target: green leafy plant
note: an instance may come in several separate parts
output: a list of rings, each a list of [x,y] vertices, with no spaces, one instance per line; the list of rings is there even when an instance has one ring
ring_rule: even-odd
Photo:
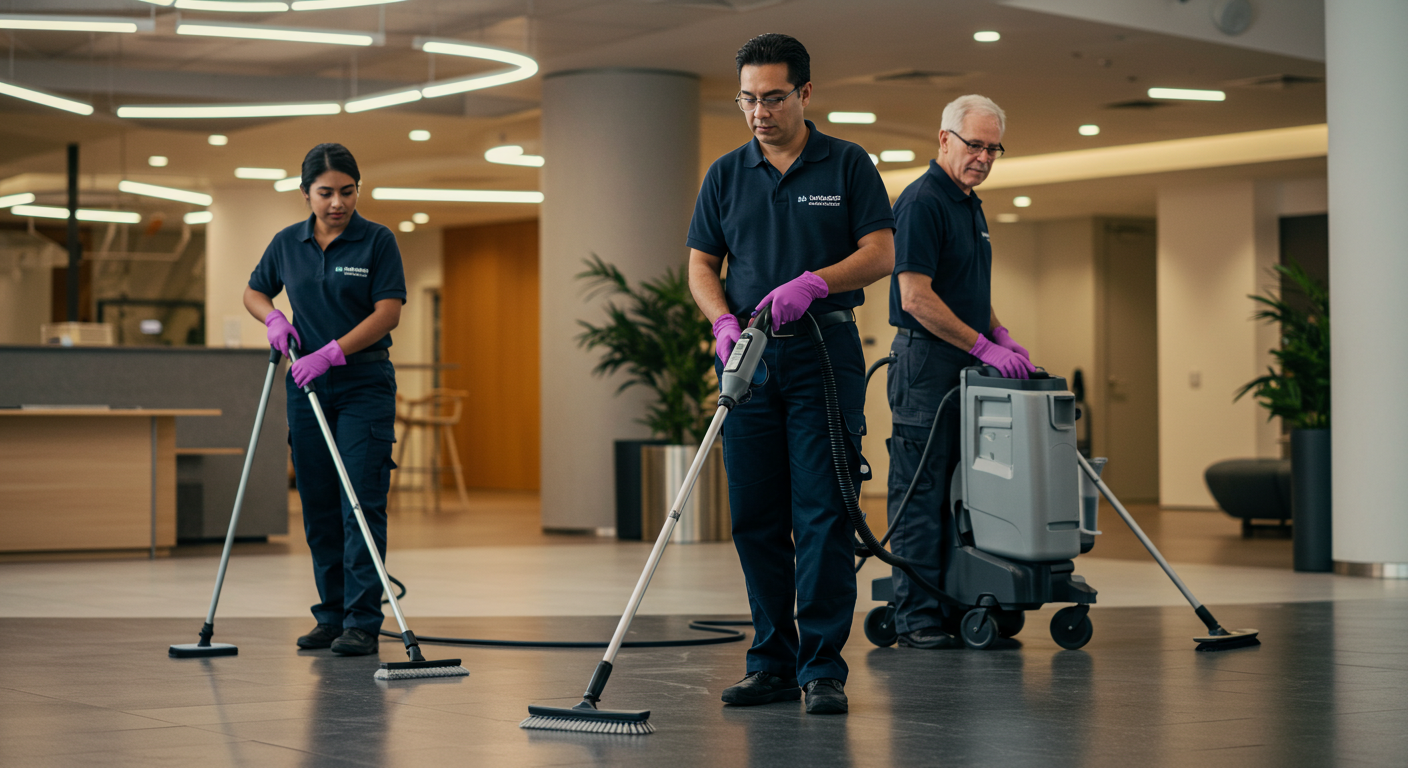
[[[619,269],[594,254],[584,261],[588,268],[575,276],[589,285],[588,298],[604,295],[625,297],[624,307],[611,300],[605,306],[607,321],[599,326],[579,319],[578,323],[586,330],[576,337],[582,348],[606,350],[593,373],[602,377],[623,370],[628,376],[616,392],[638,385],[648,386],[657,396],[649,411],[639,422],[649,427],[654,435],[682,445],[687,434],[694,441],[702,440],[713,410],[710,406],[717,395],[713,371],[712,330],[709,322],[698,309],[689,290],[687,271],[683,266],[668,270],[657,279],[643,281],[633,288]]]
[[[1298,263],[1274,266],[1274,273],[1290,280],[1296,290],[1304,296],[1304,308],[1286,300],[1282,292],[1267,291],[1265,295],[1248,296],[1263,306],[1253,318],[1281,324],[1281,348],[1271,352],[1279,365],[1269,367],[1268,374],[1258,377],[1239,390],[1235,400],[1250,392],[1270,413],[1269,418],[1280,416],[1296,429],[1324,429],[1330,427],[1330,337],[1329,296],[1327,287],[1311,276]]]

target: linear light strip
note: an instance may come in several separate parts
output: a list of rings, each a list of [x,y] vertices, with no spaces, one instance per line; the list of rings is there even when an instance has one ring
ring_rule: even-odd
[[[486,151],[484,156],[487,161],[495,163],[531,167],[541,167],[545,164],[542,156],[524,154],[523,147],[516,145],[507,145],[492,148]]]
[[[77,209],[76,218],[81,221],[112,223],[125,223],[129,224],[140,223],[142,215],[133,212],[85,209]],[[69,219],[69,213],[67,208],[48,206],[24,205],[16,205],[10,209],[11,213],[17,216],[57,219]]]
[[[539,69],[537,62],[527,55],[514,51],[452,40],[418,37],[413,42],[414,47],[427,53],[459,56],[501,62],[516,67],[511,70],[443,81],[426,86],[421,92],[425,98],[434,98],[516,82],[532,77]]]
[[[355,113],[422,100],[422,95],[419,89],[410,89],[386,92],[353,99],[344,103],[344,110],[349,113]]]
[[[125,33],[150,32],[155,31],[155,23],[151,18],[144,19],[120,17],[38,15],[4,14],[0,16],[0,29],[53,31],[96,32]]]
[[[1218,90],[1181,89],[1173,88],[1148,88],[1147,93],[1148,97],[1162,99],[1206,101],[1218,102],[1225,101],[1226,97],[1225,92]]]
[[[188,225],[206,224],[213,220],[213,213],[207,210],[205,211],[198,211],[187,213],[183,217],[183,222]]]
[[[42,91],[26,88],[9,83],[0,81],[0,93],[5,95],[81,115],[91,115],[95,109],[89,104],[61,97]]]
[[[443,202],[514,203],[534,204],[543,202],[543,193],[535,191],[471,190],[402,188],[379,187],[372,189],[372,198],[378,200],[389,200]]]
[[[118,108],[117,113],[118,118],[136,118],[157,119],[180,118],[190,119],[203,118],[249,118],[330,115],[339,114],[342,110],[338,103],[318,103],[314,104],[221,105],[158,105],[124,106]]]
[[[364,33],[354,33],[326,30],[302,29],[260,26],[256,27],[208,22],[200,24],[179,23],[176,28],[177,35],[214,37],[359,46],[384,45],[384,36],[380,34]]]
[[[175,5],[176,9],[218,12],[253,13],[276,13],[289,11],[289,5],[285,2],[274,2],[243,0],[176,0]]]
[[[293,11],[313,11],[389,4],[402,2],[404,0],[296,0],[291,5]]]
[[[274,189],[279,192],[286,192],[295,190],[301,188],[301,177],[297,176],[293,176],[274,182]]]
[[[118,186],[119,191],[131,194],[146,196],[204,206],[212,205],[213,199],[211,195],[190,191],[126,180],[120,180]]]
[[[0,196],[0,208],[8,208],[17,205],[22,205],[34,202],[36,196],[32,193],[19,193],[4,196]]]

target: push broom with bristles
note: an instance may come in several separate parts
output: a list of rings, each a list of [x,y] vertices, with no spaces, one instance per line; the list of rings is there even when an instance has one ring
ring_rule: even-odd
[[[312,382],[302,389],[307,394],[318,424],[330,451],[341,483],[350,503],[355,518],[399,627],[408,657],[407,662],[382,662],[373,679],[381,681],[407,680],[411,679],[468,676],[470,672],[461,665],[461,659],[437,660],[425,660],[414,634],[409,628],[399,605],[373,537],[322,410]],[[296,363],[298,356],[295,351],[295,341],[290,337],[289,358]]]
[[[529,706],[529,716],[520,723],[520,728],[534,730],[554,730],[609,734],[642,735],[654,732],[649,710],[599,710],[597,706],[613,668],[613,663],[696,480],[727,416],[736,405],[747,401],[752,387],[763,382],[753,380],[768,340],[764,330],[770,316],[770,307],[766,307],[755,316],[734,347],[721,376],[719,405],[699,449],[683,482],[602,660],[598,662],[580,703],[572,707]],[[758,374],[765,378],[766,368]]]

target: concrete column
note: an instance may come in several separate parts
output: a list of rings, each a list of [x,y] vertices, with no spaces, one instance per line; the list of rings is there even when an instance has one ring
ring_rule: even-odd
[[[214,203],[209,207],[214,219],[207,225],[206,282],[206,346],[221,347],[228,346],[267,347],[264,327],[243,308],[242,295],[251,274],[273,236],[282,229],[301,220],[309,214],[300,192],[275,192],[270,182],[247,182],[239,186],[223,187],[213,190]],[[292,318],[290,305],[285,291],[274,299],[275,306]]]
[[[1408,402],[1401,390],[1408,378],[1408,346],[1395,329],[1408,295],[1408,260],[1403,256],[1408,237],[1408,218],[1403,215],[1408,190],[1408,78],[1408,4],[1398,0],[1329,0],[1325,1],[1329,143],[1328,169],[1332,332],[1333,555],[1338,573],[1408,578],[1408,475],[1403,468],[1408,458]]]
[[[601,322],[603,300],[584,301],[582,283],[574,278],[592,253],[619,267],[633,283],[687,262],[686,234],[699,183],[700,125],[699,81],[695,75],[664,71],[608,69],[556,73],[543,78],[543,150],[540,275],[541,478],[542,526],[551,529],[596,529],[614,526],[613,440],[648,438],[648,431],[636,421],[644,416],[651,395],[641,387],[616,394],[621,378],[601,379],[590,374],[600,355],[577,347],[578,319]]]

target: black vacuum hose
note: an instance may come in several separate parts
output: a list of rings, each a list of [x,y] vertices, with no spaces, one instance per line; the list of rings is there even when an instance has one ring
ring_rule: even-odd
[[[874,557],[885,563],[901,570],[923,589],[942,602],[957,605],[961,603],[918,573],[914,562],[887,551],[871,531],[859,506],[858,494],[849,469],[845,430],[831,361],[819,325],[813,316],[807,312],[809,334],[814,342],[821,367],[823,390],[833,464],[848,516],[861,541]]]

